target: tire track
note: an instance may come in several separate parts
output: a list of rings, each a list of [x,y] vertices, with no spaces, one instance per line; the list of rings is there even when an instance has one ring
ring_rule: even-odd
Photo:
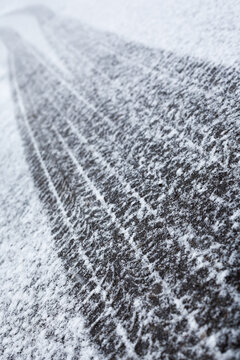
[[[50,217],[57,246],[62,249],[60,256],[65,259],[66,268],[76,287],[72,294],[86,298],[83,310],[93,337],[108,355],[119,346],[118,353],[123,357],[130,342],[131,356],[153,356],[161,351],[169,357],[180,350],[185,356],[197,358],[199,351],[208,351],[198,346],[199,339],[196,335],[194,316],[204,328],[208,319],[212,317],[212,308],[205,310],[204,306],[206,301],[218,301],[219,286],[216,285],[216,279],[205,272],[206,265],[217,264],[216,257],[220,255],[226,257],[226,265],[230,254],[226,250],[215,248],[216,253],[211,253],[209,259],[204,261],[204,266],[197,267],[201,253],[194,254],[191,249],[199,249],[200,244],[195,242],[203,239],[203,235],[210,234],[203,248],[207,251],[213,243],[213,236],[223,237],[224,245],[233,240],[234,233],[229,235],[232,224],[228,222],[223,233],[215,230],[210,232],[212,224],[205,224],[202,217],[194,226],[195,230],[186,228],[193,223],[191,215],[198,217],[203,210],[216,216],[216,205],[211,211],[204,195],[199,206],[199,199],[192,203],[175,190],[178,185],[180,190],[188,184],[182,175],[178,181],[172,181],[173,191],[166,180],[169,195],[166,200],[157,198],[156,203],[161,204],[158,216],[163,218],[166,224],[157,224],[157,220],[146,217],[144,213],[139,226],[134,225],[134,238],[144,251],[138,256],[142,259],[147,259],[147,267],[151,263],[157,269],[158,275],[151,268],[144,276],[139,268],[139,277],[134,273],[138,265],[133,260],[136,254],[128,255],[124,266],[133,265],[132,270],[122,272],[122,265],[118,260],[118,256],[124,259],[124,253],[129,251],[129,245],[118,248],[117,243],[123,244],[131,237],[129,233],[122,237],[118,234],[112,235],[112,229],[108,232],[109,220],[102,213],[94,212],[98,207],[110,209],[103,196],[95,191],[95,200],[91,200],[91,182],[86,185],[79,183],[79,176],[76,172],[77,162],[84,161],[81,175],[92,173],[92,178],[107,196],[107,184],[97,177],[96,172],[106,177],[106,167],[102,173],[97,164],[104,160],[108,165],[112,157],[107,157],[104,151],[93,150],[99,146],[99,141],[94,143],[94,135],[90,135],[97,116],[89,119],[89,109],[76,103],[76,98],[69,93],[66,86],[51,94],[59,85],[46,70],[44,64],[39,63],[20,49],[15,55],[18,60],[18,78],[21,87],[21,91],[29,110],[29,117],[42,152],[43,160],[47,165],[59,198],[67,209],[75,231],[76,225],[78,239],[73,238],[70,250],[68,244],[71,237],[68,228],[59,226],[61,218],[56,202],[51,194],[42,186],[43,178],[39,179],[34,168],[33,175],[41,194],[48,194],[44,201],[48,204]],[[99,287],[93,281],[91,271],[79,275],[79,269],[84,263],[84,258],[79,262],[75,243],[79,239],[82,242],[86,256],[94,262],[97,253],[111,260],[96,269],[96,282],[100,276],[105,293],[96,293],[94,289]],[[179,151],[168,144],[166,135],[163,142],[166,154],[173,153],[170,164],[161,169],[162,177],[174,179],[178,162]],[[219,329],[223,314],[230,324],[234,310],[228,294],[217,307],[221,310],[216,316],[216,321],[212,321],[211,330]],[[128,327],[127,332],[113,323],[109,313],[109,323],[99,315],[107,299],[110,303],[112,313]],[[177,329],[188,334],[187,344],[191,344],[192,350],[172,334],[177,334]],[[159,280],[159,273],[164,281],[148,282],[149,292],[144,288],[143,279],[145,275],[147,282],[153,275]],[[232,184],[232,194],[228,194],[228,206],[234,209],[235,204],[232,195],[237,196],[236,189]],[[131,282],[125,293],[120,286],[133,278],[136,283],[138,278],[140,290]],[[83,139],[74,129],[78,122],[79,130],[85,121],[86,132]],[[112,187],[116,188],[116,205],[122,203],[117,183],[113,180]],[[106,248],[106,237],[110,242],[110,247],[115,246],[116,251],[113,255]],[[104,144],[104,150],[113,143],[106,136],[100,144]],[[78,110],[86,113],[84,119],[73,118],[75,113],[79,115]],[[197,173],[204,187],[207,181],[201,173]],[[89,313],[89,301],[95,304],[90,317]],[[166,163],[165,154],[160,154],[156,161],[162,160]],[[227,318],[223,308],[232,308]],[[217,214],[219,220],[226,218],[226,209],[222,216]],[[213,194],[213,203],[219,200],[219,196]],[[55,121],[53,125],[43,118],[50,118]],[[190,308],[190,312],[184,311],[184,303]],[[96,233],[88,229],[92,226],[98,229]],[[84,210],[88,204],[92,208],[90,212]],[[109,271],[104,278],[104,265]],[[125,144],[132,139],[131,135],[126,138]],[[207,281],[202,282],[202,274],[207,277]],[[168,283],[176,295],[170,293]],[[131,301],[124,301],[126,295],[130,297]],[[198,229],[198,239],[193,239]],[[102,126],[102,118],[96,126]],[[112,224],[116,227],[116,215]],[[46,85],[49,91],[44,96]],[[35,118],[30,113],[35,109]],[[175,169],[172,175],[166,172]],[[33,162],[30,151],[29,162]],[[200,318],[204,311],[204,321]],[[86,230],[79,234],[82,227]],[[67,105],[74,102],[72,108]],[[35,69],[30,68],[35,62]],[[119,161],[119,168],[124,165]],[[103,236],[98,241],[99,233]],[[123,279],[116,275],[121,273]],[[221,239],[217,239],[217,243],[221,243]],[[142,290],[146,294],[141,297]],[[154,156],[154,151],[148,155]],[[94,222],[90,219],[100,219]],[[50,94],[51,102],[47,99]],[[142,169],[149,171],[146,166]],[[46,107],[48,112],[42,111]],[[186,165],[190,162],[187,158]],[[152,235],[157,229],[157,234]],[[215,176],[216,166],[213,172]]]
[[[219,86],[223,87],[225,92],[232,93],[238,89],[236,87],[239,83],[239,72],[237,68],[229,67],[228,68],[221,65],[216,66],[198,59],[192,59],[188,56],[178,56],[173,52],[151,48],[145,45],[139,44],[123,39],[111,33],[97,31],[91,27],[84,24],[80,24],[77,20],[64,18],[55,14],[47,8],[42,6],[38,8],[34,7],[27,9],[37,17],[41,24],[45,26],[54,26],[55,33],[61,31],[61,35],[68,36],[68,40],[72,42],[77,49],[80,40],[85,46],[89,46],[89,42],[86,39],[90,40],[94,45],[107,50],[113,54],[119,56],[126,61],[134,65],[138,64],[143,69],[151,73],[155,71],[159,72],[164,71],[169,76],[179,77],[182,80],[187,80],[203,88],[205,92],[212,88],[216,90]],[[70,39],[68,34],[72,34]]]
[[[55,33],[60,35],[63,42],[65,39],[65,49],[79,51],[87,47],[92,54],[92,58],[96,65],[99,61],[98,56],[102,56],[104,50],[110,54],[121,58],[123,62],[128,62],[133,65],[131,69],[135,74],[134,69],[136,65],[145,70],[145,72],[152,73],[156,72],[158,76],[164,71],[168,78],[172,77],[184,81],[185,85],[191,85],[198,84],[197,89],[203,88],[205,95],[211,88],[215,93],[217,89],[225,84],[224,90],[226,95],[237,90],[239,81],[239,72],[237,68],[220,66],[216,66],[198,59],[191,59],[189,56],[181,57],[169,51],[149,48],[149,47],[122,39],[111,33],[101,32],[94,29],[73,19],[68,19],[58,16],[45,7],[34,7],[27,10],[34,14],[50,37],[56,37]],[[112,70],[113,63],[105,68]],[[52,41],[56,46],[56,39]]]
[[[185,213],[184,215],[184,219],[186,217]],[[157,188],[157,192],[159,189],[160,188]],[[212,232],[210,228],[209,230]],[[164,140],[165,140],[165,139],[164,138]],[[226,211],[226,210],[225,209],[225,211]]]
[[[164,286],[166,289],[163,293],[163,297],[165,295],[171,296],[169,294],[169,290],[167,290],[167,285],[165,284]],[[47,133],[39,135],[41,140],[41,138],[42,138],[46,139],[47,135]],[[151,278],[154,274],[154,272],[150,271],[150,276]],[[54,168],[54,164],[50,165],[50,170]],[[47,147],[50,147],[45,144],[43,147],[43,149]],[[54,173],[53,172],[52,177],[56,177],[56,174]],[[30,109],[30,111],[33,107],[33,104],[31,104]],[[53,148],[56,149],[56,145],[54,145]],[[126,229],[124,233],[124,234],[126,238],[125,232],[126,234]],[[100,195],[97,195],[98,198],[100,198]],[[141,254],[137,257],[140,257],[141,259]],[[158,280],[161,281],[161,278],[160,280],[158,276]],[[51,132],[49,128],[48,131],[49,132]],[[91,188],[91,184],[89,184],[90,186]],[[136,268],[135,266],[135,270],[136,272]],[[155,273],[155,277],[157,276]],[[148,285],[149,287],[149,283],[148,281]],[[25,72],[20,71],[23,73]],[[183,311],[182,307],[181,310]],[[107,206],[105,205],[104,205],[105,207]],[[135,250],[137,249],[135,248],[134,248]],[[143,256],[142,256],[143,258],[145,257]],[[70,178],[70,173],[69,176]],[[179,305],[178,306],[179,308]]]
[[[60,210],[59,212],[63,214],[63,218],[61,215],[61,220],[65,222],[68,227],[63,229],[69,231],[62,237],[61,233],[60,239],[56,238],[57,240],[61,240],[61,244],[68,252],[69,237],[74,236],[74,241],[76,241],[76,233],[63,206],[55,187],[55,186],[52,182],[52,178],[49,174],[49,169],[47,169],[43,161],[31,129],[26,116],[24,113],[24,109],[20,99],[20,95],[18,95],[17,84],[15,90],[18,99],[18,103],[24,117],[25,124],[21,125],[22,131],[25,126],[29,135],[26,136],[26,132],[24,128],[25,138],[29,148],[33,150],[31,159],[39,163],[44,173],[51,190],[50,193],[42,185],[40,189],[46,195],[43,197],[48,198],[45,203],[50,211],[51,216],[55,216],[58,215],[58,211],[53,207],[54,201],[57,202],[57,206]],[[97,295],[98,290],[103,301],[106,299],[106,293],[104,289],[100,290],[101,288],[99,281],[96,276],[92,266],[84,252],[81,248],[80,243],[78,243],[78,261],[87,268],[87,273],[82,273],[81,275],[89,276],[87,278],[89,284],[85,291],[90,292],[90,282],[92,281],[95,285],[95,293],[92,295]],[[103,345],[103,350],[107,351],[110,343],[114,342],[115,349],[121,353],[120,349],[125,343],[125,348],[128,352],[131,356],[131,344],[127,339],[123,339],[123,336],[120,336],[122,343],[118,344],[112,334],[110,334],[109,342],[105,348]],[[110,313],[104,318],[105,328],[111,328],[113,333],[117,326],[121,330],[121,334],[125,334],[125,330],[121,326],[119,322],[113,326],[112,323],[112,319],[114,312],[109,303],[106,305],[108,313],[110,307]],[[87,310],[91,318],[93,312],[91,308],[91,303],[88,303]],[[100,335],[90,329],[90,334],[94,337]],[[56,224],[59,228],[59,221],[60,219],[56,218]],[[101,333],[98,340],[100,345],[102,335]],[[38,188],[39,186],[39,182],[42,183],[42,179],[38,180]],[[136,356],[132,353],[133,358]],[[102,313],[99,317],[103,317]],[[31,142],[28,141],[30,137]],[[36,159],[34,155],[36,152]],[[92,325],[92,318],[90,322]],[[79,297],[82,293],[78,294]],[[63,252],[63,249],[59,250]],[[49,199],[50,195],[51,199]],[[57,244],[59,246],[58,241]]]
[[[200,98],[200,101],[193,98],[190,102],[191,108],[196,102],[196,110],[193,109],[189,115],[188,112],[182,113],[182,109],[179,113],[179,105],[174,101],[169,104],[165,107],[163,112],[161,108],[163,103],[158,101],[158,106],[155,111],[156,115],[154,117],[154,113],[152,110],[152,107],[150,103],[142,105],[145,110],[145,117],[153,118],[153,122],[149,124],[146,124],[145,131],[149,132],[149,128],[153,128],[150,134],[154,136],[157,131],[155,126],[159,123],[158,119],[162,117],[164,119],[167,113],[172,113],[171,109],[172,107],[174,117],[184,117],[182,116],[188,117],[195,113],[201,115],[201,118],[207,120],[211,120],[211,117],[223,116],[222,110],[226,108],[229,104],[229,100],[222,107],[223,103],[216,104],[215,109],[221,108],[219,113],[215,111],[212,115],[208,112],[213,110],[211,110],[212,105],[210,101],[210,104],[208,100],[205,96]],[[191,151],[197,151],[200,156],[202,155],[199,150],[201,147],[195,145],[199,138],[203,138],[201,132],[195,132],[194,137],[195,137],[194,141],[190,139],[188,148],[190,152]],[[168,98],[172,99],[180,94],[182,98],[188,98],[188,93],[179,91],[179,81],[178,84],[178,92],[169,92],[168,88]],[[91,81],[84,85],[85,90],[86,89],[90,88],[89,93],[94,94],[93,99],[96,94],[96,86],[90,86]],[[107,99],[101,101],[105,110],[105,114],[111,113],[113,107],[108,107],[107,103]],[[143,96],[136,91],[131,91],[136,93],[136,96],[134,100],[131,104],[132,104],[131,108],[134,108],[134,104],[136,103],[136,98],[140,98]],[[172,126],[172,131],[176,130],[176,124],[179,130],[183,131],[182,127],[179,128],[179,124],[175,122]],[[125,121],[128,116],[130,118],[129,113],[125,113],[121,116]],[[109,84],[107,84],[103,92],[104,94],[107,93],[107,89],[109,88]],[[65,59],[68,57],[69,60],[69,50],[67,56],[67,52],[65,52]],[[184,137],[188,139],[188,134],[185,130]],[[156,88],[156,76],[153,80],[153,84],[154,84]],[[136,119],[136,111],[131,117]],[[168,116],[167,119],[171,124],[172,119]],[[89,75],[89,78],[92,79],[95,73]],[[154,94],[150,93],[150,98],[152,102],[153,95]],[[139,113],[139,103],[137,103],[136,109],[137,109]],[[147,106],[150,110],[151,109],[147,115],[146,111]],[[75,70],[73,66],[72,71],[77,70],[77,66],[75,66]],[[94,72],[97,65],[97,60],[94,67]],[[81,80],[87,76],[83,74]],[[146,92],[146,85],[142,91]],[[236,108],[235,113],[238,114],[238,108]],[[119,127],[125,126],[121,122]],[[164,92],[161,93],[161,99],[164,95]],[[126,133],[128,133],[129,128],[126,128]],[[103,88],[103,84],[101,82],[101,89]],[[81,58],[78,58],[78,62],[81,61]],[[52,41],[56,46],[56,41]],[[119,106],[115,106],[115,108],[119,108],[121,104]],[[111,90],[111,94],[115,93]],[[149,140],[145,139],[145,143]],[[159,142],[159,135],[157,139]],[[51,34],[47,33],[49,34],[51,39]],[[124,107],[126,109],[126,103]],[[181,107],[183,108],[184,103]],[[67,39],[69,40],[69,35]],[[59,41],[57,45],[59,46]],[[159,88],[161,87],[159,83]],[[137,137],[135,135],[135,140]],[[205,156],[207,155],[205,151]],[[119,120],[119,116],[117,119]],[[66,40],[65,43],[66,46]],[[173,109],[176,108],[176,110]],[[226,113],[225,116],[226,119]],[[129,78],[128,81],[129,83]],[[165,86],[166,88],[166,83]],[[222,103],[222,98],[221,101]],[[161,135],[161,130],[160,133]],[[134,132],[137,133],[139,132]]]
[[[121,328],[120,334],[124,333],[123,332],[123,329]],[[111,337],[108,341],[108,346],[110,341],[111,344]],[[51,207],[52,209],[52,205],[53,205],[51,200]],[[105,324],[104,328],[105,328],[108,326]],[[119,323],[117,326],[118,330],[119,328]],[[65,240],[66,240],[66,238],[62,239]],[[58,221],[60,220],[59,218]],[[115,346],[116,348],[116,343]],[[94,326],[93,327],[94,329]],[[119,333],[119,330],[118,331]]]
[[[193,142],[191,141],[188,142],[190,143],[188,147],[188,152],[190,147],[190,151],[192,146],[190,145],[193,145]],[[158,185],[159,185],[157,182],[156,187],[156,192],[159,192],[159,188]],[[106,131],[107,133],[108,131],[111,132],[111,129],[109,129],[109,126]],[[136,171],[135,173],[135,178],[136,176]],[[160,147],[159,145],[157,149]],[[162,140],[165,141],[165,139]],[[175,132],[176,134],[176,129]],[[181,138],[183,137],[182,135]],[[142,181],[143,183],[143,178]],[[123,156],[124,158],[124,155]]]

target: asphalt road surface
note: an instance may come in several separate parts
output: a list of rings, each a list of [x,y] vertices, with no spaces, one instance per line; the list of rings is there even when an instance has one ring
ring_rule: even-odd
[[[8,49],[10,82],[17,123],[23,144],[28,166],[51,229],[52,241],[66,273],[69,299],[74,299],[75,312],[83,315],[86,337],[99,355],[91,355],[95,359],[239,359],[240,312],[239,305],[239,204],[240,72],[238,68],[217,65],[189,56],[184,57],[161,49],[154,49],[84,25],[78,21],[58,16],[46,8],[31,8],[27,11],[37,18],[43,34],[65,67],[64,71],[11,29],[1,29],[1,36]],[[67,353],[60,349],[50,357],[56,359],[67,359]],[[78,359],[81,343],[75,345],[71,359]],[[0,355],[6,356],[6,347],[0,345]],[[21,359],[21,352],[7,359]],[[56,338],[56,329],[53,329],[51,337]]]

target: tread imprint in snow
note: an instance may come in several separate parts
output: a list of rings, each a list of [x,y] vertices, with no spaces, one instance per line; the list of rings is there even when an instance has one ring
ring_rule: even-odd
[[[183,57],[123,40],[114,35],[101,32],[44,11],[37,16],[43,32],[68,70],[66,74],[62,73],[36,50],[15,34],[6,31],[5,39],[10,51],[10,77],[19,127],[25,147],[27,160],[42,202],[47,210],[57,251],[63,262],[72,285],[71,295],[78,299],[93,342],[110,358],[124,358],[133,359],[138,357],[176,359],[178,355],[182,358],[215,359],[214,355],[237,349],[239,316],[238,269],[239,193],[238,185],[239,173],[238,139],[239,133],[239,73],[236,69],[213,65],[188,57]],[[217,339],[213,350],[209,340],[213,334]]]

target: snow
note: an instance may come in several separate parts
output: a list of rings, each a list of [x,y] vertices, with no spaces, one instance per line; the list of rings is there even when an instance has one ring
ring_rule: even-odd
[[[231,65],[239,63],[240,49],[239,41],[240,21],[240,4],[238,0],[218,1],[196,0],[198,1],[184,0],[177,1],[171,0],[136,0],[132,1],[122,0],[115,1],[109,0],[54,0],[50,2],[46,0],[41,0],[41,4],[48,6],[66,16],[74,17],[97,28],[114,32],[133,40],[142,42],[150,46],[176,51],[180,54],[190,54],[216,62]],[[39,45],[40,37],[33,30],[32,20],[23,21],[26,15],[7,15],[7,23],[18,27],[21,22],[21,28],[27,38],[43,49],[43,44]],[[13,0],[10,5],[8,0],[2,0],[0,16],[2,13],[1,24],[5,23],[4,15],[8,14],[12,11],[39,4],[39,0]],[[50,53],[48,48],[47,53]]]
[[[59,359],[105,359],[118,350],[119,358],[139,358],[142,348],[151,348],[142,358],[155,359],[166,351],[171,354],[170,344],[177,346],[174,356],[195,356],[197,360],[207,355],[211,359],[230,359],[239,354],[234,348],[238,332],[231,328],[231,315],[226,316],[226,328],[211,327],[222,308],[221,301],[229,301],[229,314],[236,313],[239,295],[228,279],[237,263],[236,246],[231,232],[226,245],[218,235],[225,226],[226,219],[233,223],[231,231],[238,229],[240,212],[231,197],[236,188],[232,185],[222,194],[215,194],[214,190],[222,189],[220,180],[207,196],[208,202],[203,209],[214,208],[215,220],[207,218],[212,209],[202,214],[201,200],[194,203],[199,215],[192,221],[190,208],[176,207],[176,194],[188,206],[188,199],[206,199],[208,184],[204,171],[209,168],[209,177],[229,169],[230,154],[235,143],[228,136],[235,131],[234,114],[230,119],[225,135],[221,136],[221,144],[217,147],[215,134],[211,135],[212,129],[219,124],[219,117],[200,126],[194,113],[188,120],[188,124],[181,129],[181,124],[157,127],[153,119],[145,118],[138,129],[138,98],[129,98],[130,86],[127,80],[111,82],[109,75],[100,68],[101,77],[95,79],[95,86],[100,86],[100,99],[119,90],[119,99],[112,97],[113,104],[125,108],[124,97],[128,98],[130,118],[126,120],[125,134],[108,116],[102,114],[98,103],[87,97],[97,62],[89,56],[85,61],[74,48],[73,43],[69,45],[69,58],[64,58],[65,50],[51,45],[51,28],[42,28],[34,17],[18,10],[38,2],[23,0],[1,3],[1,26],[12,28],[37,49],[23,50],[23,59],[19,67],[14,55],[10,56],[10,67],[13,77],[12,84],[23,122],[33,146],[30,151],[35,154],[50,190],[56,200],[59,212],[59,228],[56,235],[45,203],[40,201],[31,174],[31,166],[26,159],[29,149],[24,148],[17,122],[8,76],[7,48],[0,43],[0,246],[0,355],[4,359],[14,358]],[[240,2],[231,0],[227,2],[204,1],[140,0],[131,1],[89,0],[53,0],[50,7],[61,14],[63,20],[70,15],[99,30],[110,31],[129,40],[138,41],[151,47],[172,51],[176,54],[194,56],[217,65],[239,66]],[[32,129],[32,120],[25,106],[28,100],[36,113],[45,101],[51,104],[39,116],[39,124],[51,125],[50,158],[56,143],[62,151],[54,153],[63,169],[67,169],[70,183],[68,190],[75,185],[81,200],[76,199],[76,209],[66,208],[66,200],[58,193],[58,186],[40,143],[38,131]],[[216,88],[206,89],[190,79],[181,84],[163,74],[158,81],[176,96],[173,88],[178,86],[190,100],[205,101],[211,106]],[[167,154],[170,143],[172,155],[171,161],[180,165],[169,178],[163,172],[169,159],[163,156],[160,164],[147,146],[138,147],[138,140],[145,137],[154,143],[160,142]],[[154,198],[148,199],[134,184],[136,172],[134,166],[144,172],[142,188],[149,190],[156,182],[160,188],[157,207]],[[83,116],[97,112],[100,119],[95,119],[106,131],[100,140],[93,123],[88,128],[82,119],[75,119],[74,109]],[[198,144],[193,140],[194,130],[188,138],[186,126],[202,130],[204,140]],[[139,60],[136,67],[145,80],[150,75],[150,91],[154,81],[149,66],[146,70]],[[160,230],[150,227],[156,217],[164,230],[157,246],[154,240]],[[118,54],[125,66],[120,72],[136,66],[124,54]],[[140,135],[130,135],[132,145],[128,153],[124,147],[131,127]],[[199,176],[187,194],[188,178],[195,170]],[[72,221],[74,209],[87,218],[80,224]],[[106,195],[105,186],[110,183],[117,188],[110,200]],[[117,307],[119,288],[124,290],[123,311]],[[89,236],[95,215],[101,220],[99,228]],[[107,47],[102,46],[96,49],[96,59],[101,59],[101,51],[112,52]],[[234,109],[236,98],[232,95],[226,106],[230,112]],[[61,246],[52,239],[64,230]],[[74,242],[67,255],[57,255],[66,250],[67,242]],[[78,87],[78,74],[80,80],[86,76],[85,89]],[[183,167],[185,159],[192,167],[190,172]],[[216,99],[218,105],[226,100],[222,94]],[[221,210],[226,207],[229,215],[221,218]],[[58,123],[52,114],[60,113],[62,120]],[[103,303],[105,307],[95,315],[94,310]],[[116,201],[116,195],[126,195],[122,202]],[[136,223],[145,221],[143,229],[138,229]],[[110,235],[113,228],[118,235],[117,240]],[[209,233],[199,235],[197,230],[204,232],[206,224]],[[200,230],[194,227],[198,221],[202,217]],[[180,102],[179,118],[185,109]],[[97,333],[98,322],[103,322],[102,329]],[[69,99],[66,110],[62,105],[65,99]],[[128,210],[122,211],[128,200],[130,204]],[[115,258],[115,262],[106,261],[107,256]],[[187,149],[182,155],[176,147]],[[101,174],[106,175],[106,184],[101,179]],[[202,293],[203,283],[209,293]],[[220,146],[225,149],[222,160]],[[213,298],[217,306],[208,304]],[[145,179],[146,172],[153,180]],[[136,70],[136,84],[140,76]],[[150,105],[158,106],[158,99]],[[229,173],[236,175],[232,166]],[[23,85],[27,79],[30,88]],[[151,101],[151,92],[145,96]],[[149,289],[145,291],[146,278]],[[133,74],[129,82],[135,81]],[[123,142],[119,144],[119,133]],[[77,251],[73,250],[77,240]],[[92,276],[88,282],[88,271]],[[49,39],[45,34],[50,30]],[[73,290],[78,285],[80,291]],[[120,170],[116,178],[116,169]]]
[[[0,299],[0,317],[1,321],[0,332],[1,343],[0,348],[1,358],[6,359],[10,357],[28,359],[32,356],[37,359],[47,359],[63,351],[71,358],[70,354],[74,352],[75,347],[81,343],[80,359],[102,358],[88,342],[83,318],[79,316],[76,318],[72,312],[76,305],[68,296],[68,288],[61,261],[57,256],[53,245],[46,215],[38,198],[26,163],[20,136],[14,116],[8,79],[6,72],[6,53],[2,52],[0,72],[1,113],[0,130],[1,135],[0,168],[1,177],[0,188],[0,262],[1,266],[0,277],[1,294]],[[53,342],[49,334],[53,328],[55,332]],[[38,316],[34,316],[34,311],[38,311]],[[65,337],[65,344],[60,340]]]

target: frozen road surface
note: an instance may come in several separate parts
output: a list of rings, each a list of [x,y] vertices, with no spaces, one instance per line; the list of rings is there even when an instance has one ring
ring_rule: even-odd
[[[24,8],[23,13],[33,19],[52,53],[51,57],[13,27],[1,26],[0,37],[5,54],[1,56],[0,95],[0,169],[1,173],[0,200],[0,359],[84,359],[209,360],[240,359],[239,245],[240,221],[239,193],[240,165],[239,161],[240,117],[240,68],[237,64],[215,63],[208,58],[148,45],[60,14],[43,6]]]

